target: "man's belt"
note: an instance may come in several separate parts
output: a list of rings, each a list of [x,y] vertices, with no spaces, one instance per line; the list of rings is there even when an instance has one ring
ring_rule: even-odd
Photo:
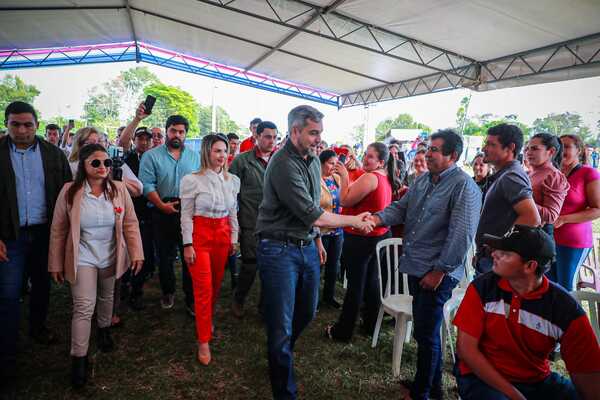
[[[310,245],[313,241],[313,239],[302,239],[291,237],[287,235],[282,234],[266,233],[262,233],[258,236],[260,240],[266,239],[294,245],[300,247],[304,247]]]

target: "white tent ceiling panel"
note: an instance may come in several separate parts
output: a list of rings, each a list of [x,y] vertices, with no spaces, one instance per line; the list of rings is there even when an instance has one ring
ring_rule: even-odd
[[[232,12],[195,1],[185,0],[172,0],[168,1],[154,0],[135,0],[130,3],[137,10],[148,10],[154,13],[212,30],[247,39],[270,46],[274,45],[286,35],[292,32],[291,29],[241,14]],[[163,28],[165,33],[177,29],[177,24],[170,22]],[[136,18],[133,23],[143,22],[144,15],[134,10]],[[198,35],[204,35],[206,31],[199,29],[193,34]],[[139,40],[146,40],[142,35]],[[235,51],[235,48],[227,50]]]
[[[61,47],[68,45],[78,45],[121,42],[133,40],[129,26],[127,12],[123,9],[115,10],[69,10],[58,12],[49,10],[35,11],[16,11],[0,13],[0,49],[10,49]],[[27,27],[23,28],[26,22]]]
[[[381,85],[381,83],[371,79],[365,78],[320,64],[304,60],[297,57],[288,55],[284,53],[276,53],[269,58],[269,63],[259,70],[262,72],[272,76],[280,76],[282,71],[286,71],[285,75],[287,80],[293,82],[307,82],[313,87],[336,93],[344,93],[357,90],[361,88]]]
[[[98,6],[109,7],[121,7],[125,4],[124,0],[49,0],[29,0],[31,1],[23,0],[2,0],[0,3],[2,7],[71,7],[69,8],[78,7],[94,7]]]
[[[310,18],[312,6],[293,1],[272,0],[268,2],[261,0],[235,0],[235,8],[251,13],[260,15],[266,18],[284,21],[293,25],[298,26]],[[215,3],[219,3],[219,0],[210,0]]]
[[[600,2],[596,0],[549,0],[539,1],[505,0],[377,0],[377,7],[373,6],[374,2],[369,0],[350,0],[338,7],[338,12],[389,30],[481,61],[535,48],[598,32],[600,17]]]
[[[343,66],[348,69],[384,81],[378,83],[392,82],[409,78],[410,77],[424,75],[432,71],[423,67],[410,64],[382,55],[354,48],[348,45],[338,43],[322,38],[317,37],[304,33],[298,35],[295,39],[286,44],[283,49],[308,56],[331,64]],[[338,90],[337,93],[344,93]],[[334,80],[331,84],[335,84]]]
[[[142,19],[136,19],[135,24],[138,38],[142,38],[144,42],[167,49],[209,59],[210,60],[233,66],[242,66],[266,50],[264,47],[254,45],[206,31],[201,32],[196,28],[181,24],[173,25],[170,21],[147,15]]]

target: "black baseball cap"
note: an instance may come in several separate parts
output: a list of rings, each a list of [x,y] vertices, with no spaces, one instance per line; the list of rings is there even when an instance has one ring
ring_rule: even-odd
[[[518,254],[526,261],[535,260],[544,265],[551,261],[556,256],[554,243],[551,237],[540,227],[533,227],[521,225],[517,225],[503,237],[486,234],[483,235],[482,239],[483,243],[494,249],[514,252]]]
[[[148,136],[150,139],[153,136],[151,130],[146,127],[140,127],[136,129],[134,136],[137,137],[144,135]]]

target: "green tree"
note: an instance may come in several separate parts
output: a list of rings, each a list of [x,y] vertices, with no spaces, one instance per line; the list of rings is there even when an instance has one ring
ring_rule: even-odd
[[[217,131],[227,134],[231,132],[236,133],[240,130],[239,125],[232,119],[225,109],[219,106],[216,107]]]
[[[159,79],[145,67],[135,67],[122,72],[115,78],[103,84],[99,87],[94,87],[90,90],[88,99],[84,105],[84,113],[83,117],[89,125],[94,125],[108,132],[113,135],[117,127],[123,125],[123,121],[129,120],[134,116],[136,105],[143,100],[143,92],[145,87],[151,84],[160,83]]]
[[[378,141],[383,141],[387,136],[390,132],[391,129],[420,129],[426,132],[431,132],[431,128],[424,124],[414,121],[413,117],[409,114],[403,113],[405,114],[400,114],[395,118],[388,118],[382,121],[377,125],[376,130],[376,135],[375,139]]]
[[[116,80],[122,86],[123,94],[133,100],[139,100],[141,103],[144,87],[148,85],[160,83],[160,81],[156,75],[149,71],[147,67],[135,67],[122,72],[117,78]]]
[[[157,98],[151,115],[145,121],[146,126],[164,126],[166,119],[171,115],[178,114],[183,116],[188,119],[190,125],[188,133],[188,137],[198,137],[200,132],[199,125],[199,112],[200,106],[193,96],[179,87],[169,86],[162,83],[155,83],[145,87],[143,92],[145,96],[151,95]]]
[[[236,133],[240,132],[240,127],[229,115],[226,110],[219,106],[216,106],[216,132],[220,132],[226,134],[231,132]],[[200,104],[198,115],[200,137],[209,134],[212,130],[212,106]]]
[[[592,133],[590,128],[584,125],[582,117],[577,113],[565,112],[560,114],[550,114],[543,118],[536,119],[533,124],[533,128],[535,132],[548,132],[559,136],[565,134],[577,134],[587,143],[595,142],[596,138]]]
[[[83,119],[87,120],[87,125],[95,126],[102,130],[109,132],[113,129],[110,128],[118,127],[119,123],[119,117],[120,99],[107,82],[104,86],[104,90],[95,87],[90,90],[88,99],[84,104],[84,110]]]
[[[490,113],[480,115],[476,115],[471,118],[467,118],[464,123],[464,127],[462,131],[464,135],[473,136],[484,136],[487,134],[487,130],[492,127],[499,124],[504,123],[512,124],[518,126],[523,132],[525,137],[530,136],[530,127],[518,120],[518,116],[514,114],[507,115],[503,117],[496,116]]]
[[[11,75],[6,75],[0,82],[0,109],[3,110],[13,101],[22,101],[33,105],[35,99],[41,92],[33,85],[26,84],[22,79],[17,76]]]
[[[464,128],[468,121],[468,116],[467,114],[471,99],[470,95],[462,98],[458,109],[456,115],[456,125],[459,132],[464,132]]]

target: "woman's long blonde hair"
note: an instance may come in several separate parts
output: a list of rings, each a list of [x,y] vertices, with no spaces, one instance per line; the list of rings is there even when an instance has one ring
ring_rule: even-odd
[[[85,127],[78,130],[75,135],[71,152],[69,156],[69,161],[71,162],[75,161],[79,161],[79,153],[81,149],[84,145],[90,135],[94,133],[100,136],[101,134],[97,128],[89,126],[90,127]]]
[[[198,174],[203,175],[210,167],[210,156],[211,150],[213,145],[219,141],[225,142],[226,146],[226,154],[228,154],[228,150],[229,146],[226,136],[222,134],[209,134],[202,139],[200,154],[201,158],[201,166]],[[225,181],[229,178],[227,170],[227,160],[223,167],[223,174]]]

